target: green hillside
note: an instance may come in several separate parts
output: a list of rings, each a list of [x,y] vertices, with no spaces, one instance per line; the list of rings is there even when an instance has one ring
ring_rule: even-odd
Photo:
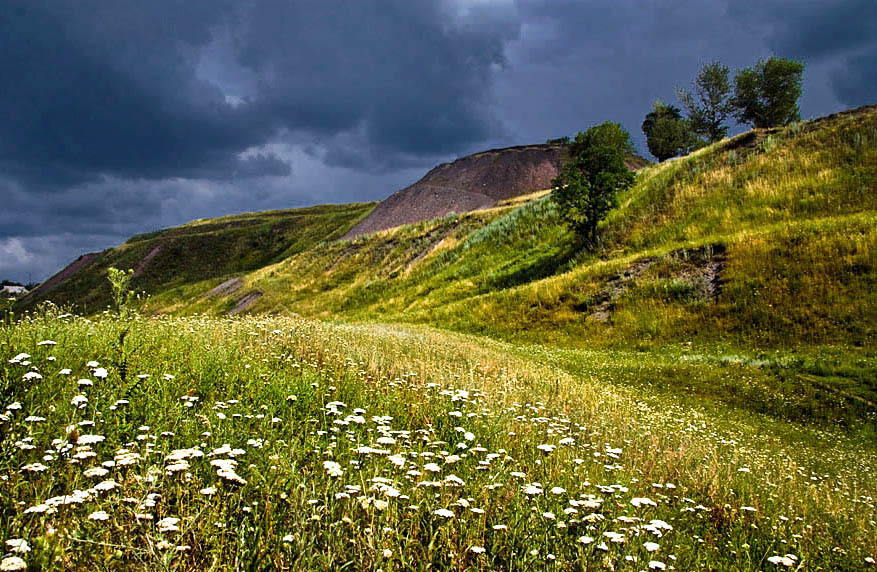
[[[771,131],[751,131],[685,157],[643,169],[602,227],[602,246],[596,253],[584,253],[560,220],[554,204],[546,195],[527,202],[411,225],[352,240],[323,243],[245,275],[246,288],[264,294],[248,311],[298,314],[323,318],[416,322],[521,341],[558,343],[569,346],[634,346],[686,342],[726,342],[736,346],[776,348],[843,343],[856,347],[873,347],[877,314],[877,190],[877,109],[872,107]],[[198,292],[154,293],[153,310],[224,313],[232,301],[192,296]],[[201,292],[219,283],[215,280],[202,284]]]
[[[227,216],[220,218],[194,221],[180,226],[134,236],[120,246],[103,251],[73,276],[47,291],[37,291],[16,305],[18,312],[30,309],[43,300],[48,299],[59,305],[69,305],[76,311],[88,314],[103,311],[112,300],[105,270],[110,267],[136,270],[130,287],[146,294],[181,293],[206,280],[222,280],[259,268],[339,237],[371,211],[376,203],[358,203],[341,205],[324,205],[305,208]]]
[[[577,245],[546,192],[510,200],[491,209],[449,216],[350,240],[336,240],[374,205],[344,205],[226,217],[139,236],[82,263],[80,271],[46,296],[90,313],[87,318],[48,304],[0,322],[0,534],[35,569],[154,570],[699,570],[875,570],[877,556],[877,106],[780,129],[747,133],[669,162],[644,168],[601,228],[601,246],[591,253]],[[106,267],[140,268],[132,287],[150,293],[133,312],[107,312]]]
[[[784,348],[838,344],[873,348],[877,315],[875,252],[877,204],[877,108],[872,106],[779,129],[750,131],[682,158],[640,169],[635,185],[622,194],[619,205],[601,225],[601,246],[594,252],[585,251],[562,222],[554,202],[544,192],[508,201],[492,209],[449,216],[349,240],[335,240],[371,210],[372,204],[329,206],[226,217],[136,236],[121,246],[102,253],[77,274],[50,291],[26,298],[16,309],[22,310],[45,298],[90,314],[105,309],[110,295],[104,276],[107,266],[136,269],[133,287],[150,295],[142,309],[148,313],[282,313],[332,319],[420,323],[518,341],[560,344],[566,347],[646,347],[677,343],[724,343],[735,347]],[[231,288],[206,294],[233,276],[242,279]]]

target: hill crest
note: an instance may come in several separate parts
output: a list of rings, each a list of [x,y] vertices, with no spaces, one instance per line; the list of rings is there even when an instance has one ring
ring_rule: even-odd
[[[552,180],[559,172],[568,155],[565,146],[548,144],[534,144],[482,151],[436,166],[417,182],[396,192],[378,205],[372,212],[345,234],[343,238],[350,238],[455,213],[467,212],[493,206],[496,202],[549,188]]]

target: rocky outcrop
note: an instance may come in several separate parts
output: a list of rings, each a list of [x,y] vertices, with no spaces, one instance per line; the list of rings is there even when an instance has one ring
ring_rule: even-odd
[[[550,188],[552,179],[558,174],[568,154],[564,146],[543,144],[513,147],[480,152],[435,167],[416,183],[395,193],[377,206],[371,213],[344,235],[345,239],[402,225],[443,216],[453,212],[460,213],[490,207],[498,201]]]

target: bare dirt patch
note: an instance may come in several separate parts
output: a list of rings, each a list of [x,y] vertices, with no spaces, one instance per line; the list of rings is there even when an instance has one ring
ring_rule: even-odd
[[[590,317],[597,321],[604,322],[608,321],[611,312],[616,302],[626,290],[629,283],[641,275],[655,263],[656,258],[645,258],[636,262],[621,272],[611,277],[600,291],[589,303]]]
[[[238,299],[234,307],[226,313],[227,315],[232,316],[244,311],[253,305],[256,301],[262,297],[263,293],[257,290],[253,290],[248,292]]]
[[[666,258],[671,261],[669,266],[672,270],[663,272],[657,277],[673,280],[684,286],[687,302],[716,301],[721,293],[721,272],[725,265],[726,253],[724,245],[717,244],[692,250],[680,250],[669,253]],[[618,300],[632,287],[636,280],[662,260],[653,256],[638,260],[621,272],[609,278],[597,294],[577,308],[581,311],[588,312],[591,319],[601,322],[607,322]]]
[[[402,225],[444,216],[452,212],[460,213],[489,207],[499,201],[549,188],[552,180],[558,173],[567,156],[567,150],[564,146],[546,144],[514,147],[485,151],[436,166],[416,183],[395,193],[376,207],[370,214],[347,233],[343,238],[350,238]]]
[[[137,277],[140,276],[147,265],[162,249],[165,243],[162,243],[153,248],[148,254],[141,259],[134,271],[133,277]]]
[[[22,300],[35,299],[42,298],[52,290],[76,274],[86,266],[100,254],[98,253],[88,253],[82,255],[66,267],[45,281],[25,296]]]
[[[212,297],[217,297],[230,295],[240,289],[243,284],[243,280],[240,278],[232,278],[223,282],[208,292],[205,296]]]

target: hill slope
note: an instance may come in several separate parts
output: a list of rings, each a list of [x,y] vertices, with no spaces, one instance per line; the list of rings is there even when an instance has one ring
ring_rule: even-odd
[[[382,202],[363,220],[343,236],[348,238],[443,216],[453,212],[461,213],[493,206],[497,201],[549,188],[567,157],[566,147],[558,145],[531,145],[484,151],[436,166],[417,182],[398,191]]]
[[[71,304],[80,312],[95,312],[103,310],[111,300],[105,270],[111,266],[134,270],[132,289],[154,293],[185,289],[204,280],[225,280],[235,275],[256,269],[308,249],[323,241],[338,238],[372,209],[374,202],[342,205],[325,205],[307,208],[244,214],[206,220],[198,220],[181,226],[134,236],[120,246],[97,253],[85,254],[42,284],[14,306],[17,311],[25,310],[48,298],[57,304]]]
[[[877,108],[872,106],[772,131],[752,131],[675,160],[639,170],[636,184],[620,197],[620,204],[601,226],[602,245],[595,253],[582,250],[561,220],[553,202],[542,193],[499,201],[491,208],[419,222],[345,240],[327,240],[347,233],[368,212],[369,204],[308,210],[311,230],[294,246],[272,242],[268,218],[298,213],[253,215],[228,247],[217,247],[222,235],[198,232],[191,239],[209,251],[238,252],[221,263],[173,269],[173,259],[158,263],[172,237],[192,232],[188,226],[134,239],[86,267],[103,268],[110,264],[134,267],[149,259],[136,286],[150,292],[149,312],[292,313],[325,318],[413,322],[525,341],[552,342],[570,346],[643,346],[694,341],[727,343],[741,347],[787,347],[838,343],[872,348],[877,320],[877,224]],[[51,296],[94,310],[102,297],[85,288],[96,285],[100,272],[81,272]],[[454,165],[435,168],[423,181],[435,182]],[[250,253],[257,236],[269,245]],[[500,187],[490,187],[491,201],[501,197]],[[465,169],[473,181],[480,181],[477,169]],[[162,269],[162,277],[151,277],[150,269]],[[232,275],[241,280],[222,285]]]
[[[387,229],[445,216],[452,213],[463,213],[492,207],[501,202],[548,189],[568,157],[568,150],[564,145],[543,144],[520,146],[484,151],[436,166],[417,182],[396,192],[378,205],[369,215],[345,234],[343,238],[351,238]],[[634,170],[647,166],[649,161],[632,154],[627,160],[628,167]]]
[[[401,227],[368,236],[322,244],[245,276],[246,287],[265,293],[251,310],[353,319],[419,322],[514,339],[582,345],[673,343],[695,340],[727,341],[745,346],[844,343],[873,346],[877,318],[877,243],[877,111],[872,107],[771,132],[749,132],[683,158],[644,169],[601,228],[603,241],[598,253],[583,252],[562,223],[552,201],[545,197]],[[223,311],[229,304],[214,300],[159,299],[157,304],[186,311]]]
[[[602,243],[595,253],[580,249],[545,192],[503,201],[493,207],[336,241],[371,205],[349,205],[203,221],[141,237],[80,264],[50,295],[81,279],[101,280],[106,263],[140,265],[140,281],[172,244],[188,245],[188,267],[167,266],[141,311],[195,316],[102,315],[90,320],[48,306],[29,319],[0,323],[0,533],[35,569],[271,569],[732,570],[873,570],[877,555],[877,347],[877,108],[865,108],[781,130],[750,132],[672,162],[644,169],[601,228]],[[285,238],[276,248],[250,243],[268,229]]]

